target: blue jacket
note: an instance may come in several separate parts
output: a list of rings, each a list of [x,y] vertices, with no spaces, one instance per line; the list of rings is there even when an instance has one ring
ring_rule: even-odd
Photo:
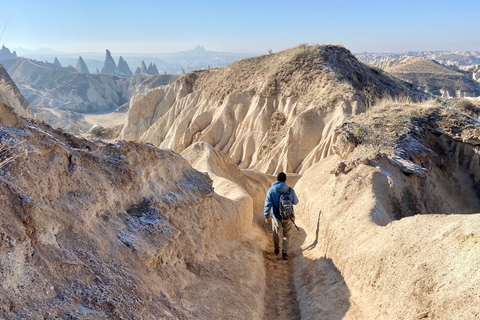
[[[273,217],[278,220],[281,220],[279,216],[278,217],[279,200],[281,193],[283,194],[288,193],[288,190],[291,189],[290,194],[289,194],[293,204],[295,205],[298,204],[298,199],[293,188],[291,188],[284,182],[277,181],[272,184],[272,187],[268,190],[265,201],[265,205],[264,216],[267,220],[270,216],[270,211],[273,207]]]

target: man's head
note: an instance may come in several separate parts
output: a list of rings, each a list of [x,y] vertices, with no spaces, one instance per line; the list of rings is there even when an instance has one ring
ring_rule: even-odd
[[[277,176],[277,181],[285,182],[286,180],[286,174],[284,172],[280,172]]]

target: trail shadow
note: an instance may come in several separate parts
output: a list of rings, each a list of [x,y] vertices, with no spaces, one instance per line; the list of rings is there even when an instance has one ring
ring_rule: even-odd
[[[295,284],[298,304],[301,319],[321,319],[338,320],[343,319],[352,306],[350,302],[351,293],[347,286],[341,273],[333,261],[325,256],[321,256],[317,258],[316,250],[318,242],[318,233],[320,226],[320,220],[321,212],[320,210],[317,222],[316,236],[315,241],[305,248],[301,248],[306,238],[306,231],[302,228],[294,234],[295,272]],[[351,309],[350,314],[358,314],[358,319],[362,319],[361,313]]]
[[[318,236],[320,225],[320,219],[322,211],[320,210],[317,221],[317,226],[315,234],[315,239],[313,243],[308,246],[305,250],[310,250],[314,248],[315,248],[318,243]]]

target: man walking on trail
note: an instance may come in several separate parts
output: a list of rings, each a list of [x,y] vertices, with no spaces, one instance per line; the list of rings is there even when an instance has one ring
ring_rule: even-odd
[[[289,187],[286,182],[286,175],[284,172],[280,172],[277,176],[277,181],[273,183],[271,188],[268,190],[265,201],[264,217],[267,224],[272,224],[274,248],[275,255],[279,253],[279,235],[280,229],[283,229],[282,257],[285,261],[289,257],[287,253],[289,244],[291,231],[293,223],[292,218],[290,219],[282,220],[279,215],[280,197],[282,195],[288,195],[295,206],[298,202],[298,199],[293,188]],[[269,216],[272,208],[273,219]]]

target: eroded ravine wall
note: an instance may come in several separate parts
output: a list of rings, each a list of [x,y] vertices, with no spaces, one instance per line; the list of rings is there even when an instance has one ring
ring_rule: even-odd
[[[1,318],[10,319],[99,316],[122,319],[143,318],[206,318],[239,317],[260,318],[263,313],[263,279],[263,257],[257,248],[255,235],[247,236],[252,227],[252,215],[242,203],[214,193],[211,179],[205,174],[195,170],[178,154],[148,145],[131,142],[106,143],[82,139],[30,123],[1,119],[13,127],[0,127],[0,137],[23,152],[14,161],[0,168],[1,230],[0,254],[4,257],[0,263],[2,279],[0,309]],[[244,268],[244,255],[260,271],[253,273]]]
[[[480,290],[480,279],[476,270],[479,260],[480,249],[476,244],[479,238],[480,216],[476,213],[478,201],[466,198],[476,195],[471,190],[462,194],[463,198],[458,198],[464,178],[470,176],[468,171],[456,172],[437,168],[438,163],[431,162],[426,178],[406,176],[399,168],[388,161],[370,165],[360,164],[347,173],[333,174],[341,158],[335,156],[323,160],[306,171],[295,187],[301,201],[297,210],[297,218],[307,234],[296,260],[296,282],[302,316],[328,315],[331,310],[335,316],[331,319],[369,319],[391,318],[408,319],[426,317],[434,319],[455,318],[474,318],[480,297],[471,293]],[[400,211],[405,217],[397,221],[392,200],[396,196],[400,199]],[[468,148],[452,144],[445,152]],[[453,168],[462,161],[447,163],[445,157],[444,166]],[[405,196],[410,192],[411,201],[405,201]],[[440,212],[427,212],[433,208],[438,208]],[[464,162],[463,168],[473,167],[468,163]],[[452,185],[452,179],[459,179],[458,183]],[[413,206],[421,209],[408,211]],[[412,212],[425,213],[410,216]],[[378,225],[378,221],[389,222]],[[308,284],[318,279],[314,285]],[[453,155],[453,159],[462,159]]]

